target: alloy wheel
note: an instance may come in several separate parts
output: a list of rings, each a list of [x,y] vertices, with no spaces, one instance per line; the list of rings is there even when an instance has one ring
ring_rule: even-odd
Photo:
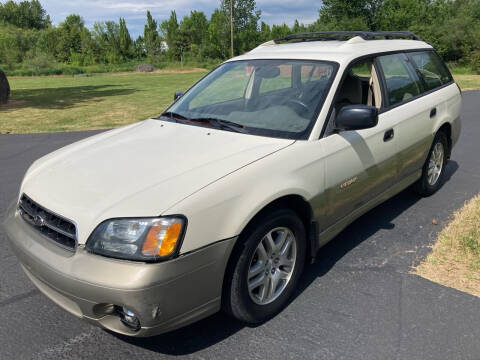
[[[437,182],[442,172],[444,163],[444,147],[441,142],[437,142],[434,147],[431,153],[428,165],[428,169],[427,176],[429,186],[434,186]]]
[[[297,252],[297,241],[292,231],[285,227],[278,227],[268,232],[260,241],[252,257],[248,271],[247,278],[247,284],[250,297],[252,301],[259,305],[266,305],[276,300],[283,292],[287,286],[292,276],[295,267]]]

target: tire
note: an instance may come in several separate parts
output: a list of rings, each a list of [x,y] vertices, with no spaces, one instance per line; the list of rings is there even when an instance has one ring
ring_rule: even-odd
[[[264,322],[279,313],[288,303],[297,285],[305,263],[306,245],[306,232],[303,223],[296,213],[288,209],[277,209],[258,219],[240,238],[240,242],[232,254],[225,278],[222,302],[224,310],[230,315],[243,322],[253,324]],[[276,249],[272,251],[270,244],[267,234],[270,234]],[[275,287],[275,291],[269,293],[268,289],[273,288],[274,281],[278,281]],[[253,288],[257,281],[263,284]],[[252,277],[253,271],[261,271]],[[287,263],[291,263],[293,259],[293,265],[288,267]],[[286,275],[290,270],[290,275],[287,280]],[[269,256],[277,251],[273,258]],[[283,256],[281,249],[286,250]],[[266,253],[261,250],[262,246]]]
[[[447,162],[447,155],[449,152],[447,136],[443,131],[439,131],[436,135],[429,153],[422,170],[422,175],[421,177],[414,186],[415,191],[421,196],[426,197],[430,196],[440,189],[445,179],[445,170]],[[438,149],[441,149],[442,155],[441,161],[438,158]],[[432,177],[432,168],[435,175],[438,170],[440,172]],[[433,168],[434,162],[435,166]]]

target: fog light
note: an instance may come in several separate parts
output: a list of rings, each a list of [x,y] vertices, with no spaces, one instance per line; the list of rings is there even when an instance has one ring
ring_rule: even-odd
[[[140,330],[140,322],[138,318],[133,311],[132,311],[125,307],[118,307],[118,310],[120,317],[121,322],[128,327],[133,330],[136,331]]]

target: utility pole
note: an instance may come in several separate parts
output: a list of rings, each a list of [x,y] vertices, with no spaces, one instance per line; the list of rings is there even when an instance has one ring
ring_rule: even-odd
[[[233,31],[233,0],[230,0],[230,22],[231,48],[231,57],[235,56],[234,55],[234,48]]]

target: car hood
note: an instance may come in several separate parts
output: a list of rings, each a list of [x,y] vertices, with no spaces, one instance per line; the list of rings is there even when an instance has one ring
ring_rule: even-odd
[[[36,161],[28,171],[22,184],[21,191],[46,208],[78,223],[78,244],[85,243],[89,235],[98,224],[106,219],[120,217],[148,217],[160,215],[175,204],[208,185],[236,170],[292,144],[293,140],[278,139],[249,135],[151,119],[143,122],[97,135],[65,147]]]

